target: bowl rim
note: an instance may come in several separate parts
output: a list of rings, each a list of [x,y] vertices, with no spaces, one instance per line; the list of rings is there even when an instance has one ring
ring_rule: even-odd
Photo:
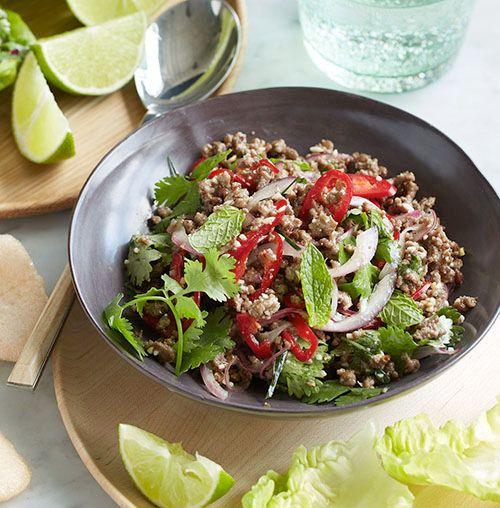
[[[78,219],[79,211],[93,177],[110,157],[140,131],[160,122],[168,112],[144,124],[140,125],[109,150],[100,160],[89,174],[80,191],[72,212],[67,242],[69,266],[76,295],[88,319],[107,345],[113,349],[126,361],[142,373],[177,394],[192,400],[223,409],[263,417],[292,418],[327,417],[343,412],[354,411],[364,406],[375,405],[400,396],[410,391],[421,387],[439,376],[473,350],[489,331],[500,315],[500,302],[498,302],[492,316],[481,333],[477,335],[467,348],[459,350],[445,362],[439,364],[429,372],[419,372],[417,376],[403,385],[398,385],[375,397],[344,406],[335,406],[331,403],[308,405],[297,400],[298,408],[276,409],[270,404],[257,407],[232,401],[230,397],[225,401],[219,400],[207,393],[203,395],[194,394],[190,390],[172,385],[168,379],[158,376],[142,367],[138,360],[118,347],[105,333],[101,323],[94,318],[81,292],[73,258],[73,235]],[[287,87],[271,87],[242,91],[209,98],[192,104],[176,108],[176,111],[185,111],[206,103],[224,101],[226,97],[291,92],[324,94],[349,98],[360,103],[361,107],[375,104],[384,110],[429,130],[453,147],[471,166],[479,179],[489,192],[496,197],[496,210],[500,215],[500,199],[494,188],[471,159],[459,145],[436,127],[419,117],[399,108],[377,100],[353,93],[318,87],[285,86]]]

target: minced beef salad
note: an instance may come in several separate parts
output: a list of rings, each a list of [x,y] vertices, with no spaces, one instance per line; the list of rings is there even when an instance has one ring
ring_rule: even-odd
[[[418,370],[423,357],[435,354],[453,354],[461,340],[463,315],[477,304],[475,298],[461,295],[450,305],[449,292],[461,284],[464,249],[448,237],[433,209],[435,197],[417,198],[418,186],[413,173],[407,170],[389,179],[388,169],[365,153],[341,154],[330,140],[321,140],[303,157],[281,139],[270,142],[238,132],[202,147],[201,157],[183,177],[168,160],[170,175],[155,184],[155,210],[149,221],[150,233],[133,235],[125,265],[127,276],[126,298],[120,293],[105,310],[104,317],[112,337],[141,358],[148,355],[164,365],[172,364],[177,376],[198,369],[209,393],[224,400],[234,391],[247,389],[252,382],[267,384],[267,399],[278,389],[304,402],[348,404],[380,394],[393,381]]]

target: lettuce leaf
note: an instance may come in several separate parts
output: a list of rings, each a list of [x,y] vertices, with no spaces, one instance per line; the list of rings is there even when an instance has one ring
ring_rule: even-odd
[[[332,441],[326,445],[314,447],[308,451],[305,447],[301,446],[294,453],[288,473],[282,477],[271,471],[261,478],[243,498],[243,508],[272,508],[299,507],[303,508],[330,507],[352,508],[357,507],[384,508],[403,508],[412,506],[413,496],[408,488],[390,477],[383,469],[379,458],[374,448],[376,437],[375,427],[371,424],[347,441]]]
[[[386,429],[384,435],[377,441],[377,450],[382,458],[385,469],[397,480],[410,484],[443,486],[459,491],[471,494],[481,499],[500,502],[500,400],[495,406],[485,413],[474,423],[465,428],[450,420],[441,427],[435,427],[427,415],[420,415],[416,417],[405,419]]]

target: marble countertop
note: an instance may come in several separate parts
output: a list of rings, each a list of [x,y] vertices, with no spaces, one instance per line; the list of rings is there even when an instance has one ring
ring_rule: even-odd
[[[409,111],[435,125],[460,145],[474,161],[498,192],[500,191],[500,160],[498,156],[498,134],[500,128],[500,40],[497,35],[500,4],[495,0],[478,0],[464,45],[452,69],[439,81],[421,90],[400,95],[372,95],[377,99]],[[114,505],[89,474],[70,443],[58,412],[53,389],[50,365],[45,371],[38,388],[34,393],[6,387],[5,382],[11,370],[11,364],[0,362],[0,429],[14,444],[30,465],[33,475],[29,489],[4,505],[9,508],[46,507],[105,507]],[[303,48],[295,1],[287,0],[248,0],[248,47],[243,69],[236,85],[237,90],[289,85],[339,88],[315,68]],[[70,212],[63,212],[32,218],[0,221],[0,233],[11,233],[23,242],[46,281],[47,292],[52,289],[66,261],[66,238]]]

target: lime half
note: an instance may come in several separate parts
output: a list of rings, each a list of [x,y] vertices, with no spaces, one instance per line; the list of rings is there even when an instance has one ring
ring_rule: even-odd
[[[28,53],[21,67],[14,87],[12,113],[12,120],[14,136],[20,152],[31,161],[38,163],[51,163],[74,156],[74,140],[67,119],[59,108],[39,67],[36,58],[32,53]]]
[[[149,17],[159,10],[161,6],[165,4],[165,0],[67,0],[67,3],[74,15],[85,25],[89,26],[98,24],[123,16],[143,10]]]
[[[125,424],[119,424],[119,444],[122,460],[127,470],[137,487],[151,502],[162,508],[180,508],[203,507],[222,497],[234,485],[234,479],[223,470],[221,466],[198,454],[193,456],[184,451],[180,443],[170,443],[150,433],[133,426]]]
[[[33,47],[45,76],[56,86],[71,93],[87,95],[100,95],[110,93],[120,88],[130,80],[140,60],[143,40],[147,21],[146,16],[142,11],[137,13],[115,19],[99,25],[81,28],[55,36],[39,40]]]

